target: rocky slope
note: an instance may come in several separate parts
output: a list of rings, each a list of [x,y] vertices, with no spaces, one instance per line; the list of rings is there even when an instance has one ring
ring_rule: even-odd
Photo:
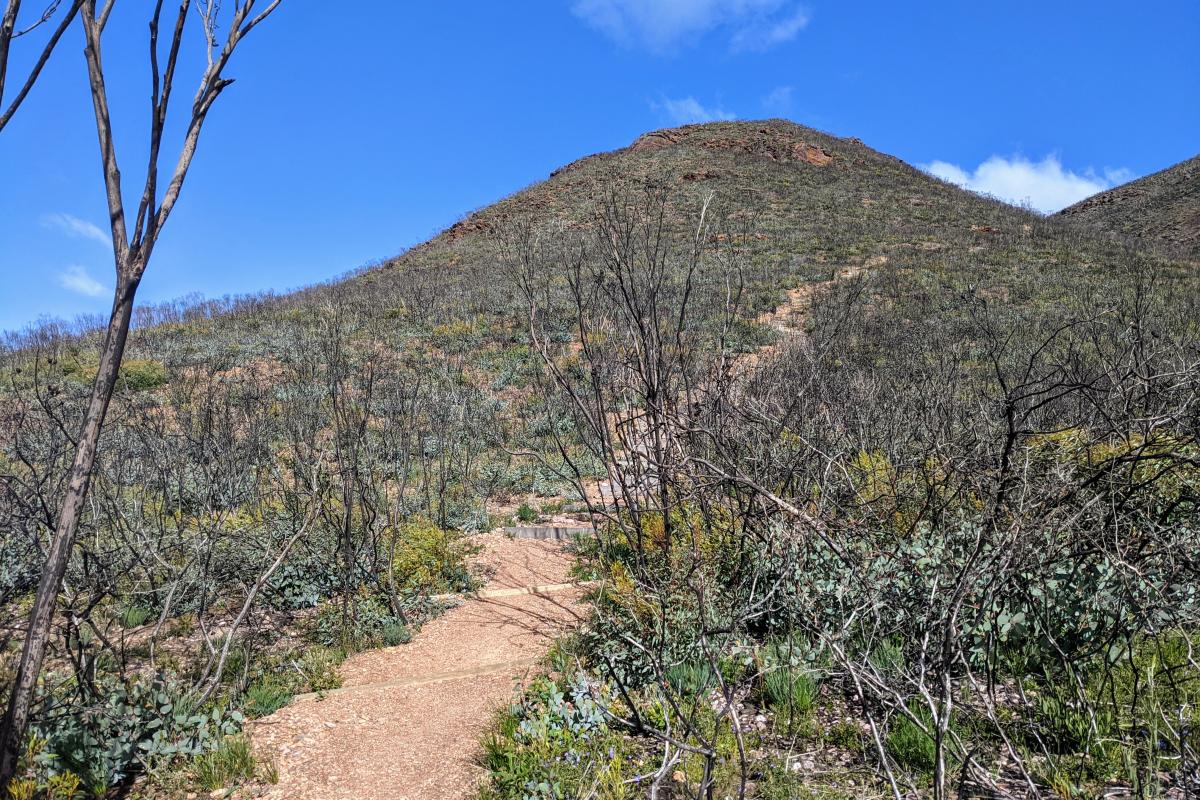
[[[1059,212],[1057,216],[1069,224],[1090,230],[1108,232],[1153,244],[1163,245],[1194,258],[1200,255],[1200,155],[1166,169],[1090,197]]]

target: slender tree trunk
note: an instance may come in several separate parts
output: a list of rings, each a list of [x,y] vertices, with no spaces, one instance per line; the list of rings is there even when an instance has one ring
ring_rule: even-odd
[[[78,439],[64,500],[37,591],[17,672],[0,736],[0,790],[4,789],[13,777],[24,745],[38,679],[51,635],[52,620],[62,582],[69,562],[95,459],[102,426],[115,385],[130,326],[133,304],[138,281],[119,278],[119,286],[103,345],[96,378]]]

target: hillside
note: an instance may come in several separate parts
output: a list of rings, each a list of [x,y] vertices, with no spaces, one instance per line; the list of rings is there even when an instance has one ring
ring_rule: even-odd
[[[1095,195],[1058,212],[1057,216],[1070,224],[1094,231],[1107,232],[1148,242],[1166,245],[1192,257],[1200,256],[1200,155],[1166,169]]]
[[[298,696],[292,739],[335,707],[354,711],[352,743],[341,720],[323,720],[328,765],[350,744],[377,782],[378,730],[417,735],[349,690],[344,704],[316,702],[352,678],[363,651],[384,647],[381,665],[422,653],[443,674],[439,635],[477,605],[422,628],[494,575],[472,569],[480,533],[520,524],[586,527],[596,534],[576,543],[574,577],[598,579],[577,633],[557,642],[542,674],[498,717],[478,759],[489,771],[481,798],[592,796],[627,799],[652,781],[670,796],[800,797],[926,796],[953,780],[961,796],[1038,796],[1045,785],[1091,797],[1129,780],[1186,781],[1200,727],[1177,723],[1200,699],[1191,648],[1200,620],[1194,577],[1199,536],[1195,324],[1200,315],[1200,272],[1177,254],[979,197],[852,140],[776,120],[695,125],[647,133],[620,150],[584,157],[379,265],[293,294],[142,310],[103,433],[49,674],[47,696],[32,764],[66,763],[96,789],[211,772],[227,748],[240,772],[211,775],[207,792],[272,772],[255,766],[241,718],[269,717]],[[0,608],[0,685],[10,673],[18,621],[36,584],[44,540],[97,362],[97,334],[50,325],[11,340],[0,357]],[[1141,733],[1162,721],[1180,728],[1180,741],[1148,748]],[[405,689],[380,673],[369,684],[406,709]],[[287,740],[276,767],[295,770],[309,755]],[[446,732],[457,728],[468,704],[439,704]],[[1157,663],[1170,678],[1147,699],[1139,688]],[[145,796],[185,795],[196,787],[175,782]],[[160,707],[188,708],[160,727]]]
[[[517,219],[578,228],[588,219],[596,198],[610,188],[655,178],[672,183],[678,223],[697,212],[704,197],[713,192],[723,212],[749,219],[756,233],[752,261],[766,269],[755,276],[764,289],[776,290],[794,282],[825,276],[834,268],[885,255],[891,264],[937,271],[943,279],[985,290],[989,285],[1034,280],[1025,290],[1034,294],[1052,290],[1052,273],[1081,264],[1106,264],[1117,260],[1122,249],[1099,237],[1084,236],[1014,207],[960,190],[851,138],[839,138],[783,120],[759,122],[719,122],[651,132],[621,150],[585,157],[558,170],[545,180],[464,218],[424,245],[350,280],[345,288],[368,287],[384,295],[422,291],[419,287],[453,288],[456,302],[483,295],[485,307],[494,309],[505,304],[490,292],[500,287],[494,272],[494,234]]]

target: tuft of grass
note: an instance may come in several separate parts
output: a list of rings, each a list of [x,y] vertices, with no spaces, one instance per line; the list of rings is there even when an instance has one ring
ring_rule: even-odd
[[[218,748],[210,752],[196,757],[193,762],[191,773],[196,785],[204,790],[211,791],[223,789],[241,781],[252,779],[256,776],[258,763],[254,756],[248,738],[243,734],[225,738]]]
[[[268,716],[289,703],[293,695],[291,687],[273,678],[267,677],[253,684],[247,689],[244,700],[244,706],[246,715],[251,718],[258,718]]]
[[[385,624],[382,630],[381,637],[384,646],[396,646],[409,643],[413,639],[411,630],[404,624],[397,622]]]
[[[934,740],[906,715],[897,713],[892,718],[885,744],[888,754],[899,764],[909,769],[924,775],[932,775],[936,765],[936,749]],[[909,707],[910,712],[922,722],[928,730],[932,730],[934,725],[930,712],[923,706],[912,702]]]
[[[343,682],[338,668],[345,659],[345,652],[341,650],[322,647],[313,647],[305,652],[298,665],[311,692],[322,692],[340,688]]]
[[[819,690],[819,680],[810,672],[802,668],[794,667],[780,667],[764,675],[764,694],[767,704],[777,709],[785,709],[797,715],[806,715],[813,709]]]
[[[140,627],[153,617],[153,611],[142,606],[134,605],[130,605],[122,611],[119,617],[120,624],[127,629]]]
[[[710,664],[706,662],[697,661],[693,662],[685,662],[672,666],[666,670],[665,677],[668,683],[681,695],[692,697],[700,694],[713,686],[717,683],[716,676]]]

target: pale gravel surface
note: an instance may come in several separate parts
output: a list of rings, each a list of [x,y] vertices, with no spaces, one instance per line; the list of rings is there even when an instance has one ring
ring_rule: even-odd
[[[497,710],[509,701],[556,636],[580,623],[584,610],[578,603],[582,589],[566,589],[543,595],[526,594],[488,599],[470,599],[425,626],[410,644],[365,652],[350,658],[342,667],[345,689],[322,698],[305,697],[252,725],[251,734],[257,752],[274,760],[280,780],[262,796],[279,800],[454,800],[472,797],[484,770],[477,765],[480,743]],[[571,559],[557,542],[510,539],[496,533],[478,537],[484,548],[479,560],[493,571],[487,589],[541,586],[570,582]],[[448,673],[468,675],[427,682]]]

